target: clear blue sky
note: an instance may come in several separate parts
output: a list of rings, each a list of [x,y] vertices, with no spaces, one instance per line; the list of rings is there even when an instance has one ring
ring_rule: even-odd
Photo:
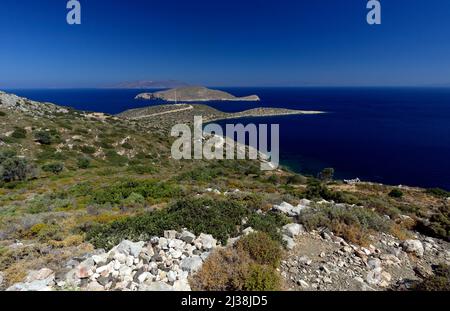
[[[25,87],[95,87],[123,81],[176,79],[191,83],[219,86],[368,85],[450,85],[450,0],[382,0],[382,26],[369,26],[366,22],[366,0],[178,0],[119,0],[82,0],[82,26],[69,26],[66,22],[66,0],[2,0],[0,11],[0,88]]]

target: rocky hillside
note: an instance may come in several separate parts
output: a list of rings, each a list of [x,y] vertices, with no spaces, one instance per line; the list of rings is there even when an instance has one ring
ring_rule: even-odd
[[[303,176],[284,169],[262,173],[256,161],[174,161],[170,155],[171,138],[161,124],[179,121],[172,109],[161,106],[158,111],[145,110],[149,118],[116,116],[78,111],[47,103],[40,103],[1,92],[0,97],[0,288],[12,290],[314,290],[441,290],[450,288],[450,193],[443,190],[381,185],[357,180],[343,181],[333,179],[333,170],[323,170],[317,178]],[[204,107],[205,114],[214,112]],[[182,110],[190,105],[176,107]]]
[[[210,89],[203,87],[197,87],[193,86],[191,87],[185,87],[177,88],[169,90],[152,93],[142,93],[136,96],[136,99],[147,100],[161,100],[171,102],[179,101],[182,102],[193,102],[216,101],[260,101],[259,97],[256,95],[252,95],[244,97],[236,97],[224,91]]]

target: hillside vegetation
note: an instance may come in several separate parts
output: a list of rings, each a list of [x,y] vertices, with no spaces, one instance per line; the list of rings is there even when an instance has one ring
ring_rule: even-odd
[[[204,269],[190,280],[192,288],[213,290],[220,289],[276,290],[286,288],[289,282],[277,270],[280,266],[281,259],[292,254],[282,248],[290,245],[282,228],[289,224],[299,224],[310,232],[328,232],[350,243],[364,247],[374,244],[383,236],[387,235],[401,241],[411,239],[418,234],[435,238],[444,243],[450,241],[449,193],[439,189],[401,188],[370,183],[345,184],[335,180],[326,172],[315,177],[298,175],[286,169],[269,172],[259,171],[259,162],[242,160],[188,161],[174,161],[170,155],[171,138],[165,130],[146,120],[133,120],[97,113],[89,113],[47,104],[42,104],[0,93],[0,270],[3,276],[3,288],[24,280],[28,271],[49,267],[57,272],[61,267],[61,263],[101,248],[109,250],[124,240],[140,241],[163,235],[166,230],[189,230],[196,235],[210,234],[224,246],[233,238],[241,236],[249,227],[256,236],[250,235],[233,245],[218,251],[205,262]],[[294,206],[306,199],[316,202],[327,200],[325,205],[316,204],[305,212],[296,215],[277,212],[273,207],[287,201]],[[420,288],[433,288],[430,280]],[[232,262],[229,269],[224,270],[224,263]]]

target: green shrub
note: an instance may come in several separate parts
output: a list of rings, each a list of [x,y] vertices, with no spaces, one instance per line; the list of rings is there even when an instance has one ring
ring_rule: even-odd
[[[239,235],[239,226],[243,218],[248,215],[248,210],[236,202],[224,200],[196,199],[184,199],[177,202],[166,209],[146,213],[141,215],[129,217],[125,219],[106,225],[88,228],[87,233],[88,240],[97,247],[104,248],[109,248],[117,244],[124,239],[138,240],[147,239],[155,235],[162,235],[164,230],[186,228],[196,234],[205,233],[211,234],[223,243],[225,243],[229,237],[233,237]]]
[[[43,213],[52,211],[57,210],[64,210],[69,209],[72,205],[72,201],[64,197],[53,194],[51,195],[43,195],[39,195],[34,197],[34,198],[27,202],[27,212],[33,214]]]
[[[86,154],[94,154],[97,150],[96,148],[92,146],[88,146],[84,145],[79,147],[81,152],[85,153]]]
[[[122,144],[122,146],[121,144],[122,148],[131,150],[132,148],[133,150],[133,147],[130,143],[126,142]]]
[[[92,190],[93,186],[90,182],[86,181],[77,184],[71,187],[68,191],[70,194],[76,197],[79,196],[86,196],[92,193]]]
[[[47,224],[41,223],[39,223],[30,228],[29,233],[32,237],[38,238],[41,242],[46,242],[50,240],[56,240],[60,241],[63,239],[62,228],[58,225],[55,223]]]
[[[90,167],[91,162],[90,158],[86,157],[81,157],[77,159],[77,164],[78,168],[82,169],[86,169]]]
[[[55,163],[50,163],[42,166],[42,170],[46,172],[50,172],[56,174],[58,174],[63,171],[64,167],[64,164],[60,162],[53,162]]]
[[[292,175],[287,178],[286,183],[287,184],[303,184],[307,183],[307,178],[303,176],[299,175],[295,174],[297,175]]]
[[[133,172],[137,174],[143,175],[146,174],[153,174],[157,172],[158,172],[158,170],[155,166],[149,165],[131,165],[133,166],[128,167],[128,171]]]
[[[325,199],[323,200],[333,201],[337,203],[356,204],[361,204],[360,199],[351,193],[338,191],[334,191],[330,190],[327,186],[315,179],[310,179],[308,183],[306,190],[299,195],[300,197],[307,198],[312,200]]]
[[[166,210],[158,210],[142,215],[130,217],[111,222],[113,223],[102,225],[97,225],[87,229],[86,239],[97,248],[102,248],[109,249],[116,245],[125,239],[136,240],[147,240],[156,235],[161,236],[165,230],[174,229],[176,224],[167,212]]]
[[[62,152],[56,152],[58,151],[54,148],[50,146],[46,145],[42,145],[42,150],[37,156],[37,158],[41,161],[45,162],[47,160],[57,160],[61,161],[66,159],[66,155]]]
[[[11,133],[11,137],[18,139],[22,139],[26,138],[26,135],[27,133],[25,129],[17,127],[16,126],[12,134]]]
[[[279,265],[281,258],[281,245],[277,242],[271,239],[266,233],[260,232],[255,232],[243,237],[239,239],[236,244],[236,248],[240,249],[245,252],[249,254],[250,258],[259,264],[264,265],[275,267]]]
[[[431,189],[427,189],[426,192],[428,194],[430,194],[437,197],[444,198],[450,197],[450,192],[447,191],[439,188],[429,188]]]
[[[355,243],[364,244],[368,243],[368,236],[371,230],[383,232],[389,232],[392,223],[375,212],[366,208],[347,206],[326,206],[318,208],[313,208],[306,210],[299,215],[299,220],[309,231],[321,227],[325,227],[331,230],[337,235],[342,237],[348,241]]]
[[[132,206],[141,205],[145,203],[145,199],[141,194],[132,192],[127,198],[123,200],[123,204],[126,206]]]
[[[34,135],[36,141],[43,145],[48,145],[52,144],[52,137],[50,133],[46,131],[37,131],[39,132],[35,132]]]
[[[280,230],[281,227],[289,223],[287,217],[279,213],[270,212],[263,214],[252,213],[247,221],[247,225],[251,227],[255,230],[264,232],[270,236],[274,240],[281,242],[282,240],[282,236]]]
[[[333,180],[334,174],[335,172],[333,168],[325,168],[318,174],[318,178],[323,181],[328,182]]]
[[[4,150],[0,150],[0,164],[4,162],[6,160],[14,157],[18,154],[13,150],[9,149],[2,149]]]
[[[3,117],[7,115],[5,112],[1,111],[0,112],[0,117]]]
[[[420,291],[450,291],[450,266],[442,264],[434,267],[434,275],[426,278],[421,282],[413,286],[411,290]]]
[[[131,180],[129,181],[119,182],[94,191],[92,195],[92,203],[99,204],[104,204],[109,203],[115,205],[119,204],[133,193],[139,194],[146,199],[160,199],[177,197],[180,193],[180,189],[178,187],[171,184],[149,180],[137,181]]]
[[[336,202],[342,202],[343,200],[342,194],[339,192],[334,192],[330,190],[323,184],[316,180],[313,179],[308,182],[307,188],[303,194],[303,196],[309,199],[319,199],[332,200]]]
[[[108,140],[102,140],[100,141],[95,143],[95,145],[104,149],[114,149],[114,148],[110,141]]]
[[[183,226],[187,228],[197,235],[201,233],[207,233],[212,235],[224,244],[225,244],[228,238],[239,235],[242,219],[248,216],[250,212],[241,204],[237,202],[229,200],[196,199],[186,199],[178,201],[169,208],[169,213],[176,216],[179,226]]]
[[[26,158],[16,156],[13,151],[5,151],[0,153],[0,180],[4,182],[23,181],[29,178],[33,178],[37,175],[35,166]]]
[[[395,188],[391,190],[388,195],[393,198],[399,198],[403,197],[403,192],[399,189]]]
[[[444,239],[445,240],[450,241],[450,209],[446,206],[442,206],[434,212],[428,220],[419,221],[416,228],[419,231],[427,235],[435,237]]]
[[[281,285],[281,281],[280,277],[277,272],[273,267],[261,265],[251,264],[248,273],[245,280],[244,290],[251,291],[276,291],[280,290]]]
[[[106,157],[106,160],[113,166],[123,166],[127,164],[128,160],[128,158],[124,156],[119,155],[116,151],[112,150],[107,150],[105,153]]]
[[[181,174],[178,178],[178,180],[189,180],[201,182],[208,182],[214,180],[220,176],[222,175],[222,169],[215,167],[217,168],[198,168]]]
[[[280,177],[276,175],[273,174],[271,175],[267,178],[267,182],[271,183],[272,184],[276,185],[280,183]]]

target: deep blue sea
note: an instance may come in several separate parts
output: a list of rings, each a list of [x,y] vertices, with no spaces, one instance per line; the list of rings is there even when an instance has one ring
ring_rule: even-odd
[[[426,187],[439,187],[450,190],[450,88],[220,88],[239,96],[258,94],[262,102],[210,102],[211,106],[224,111],[233,112],[261,106],[326,111],[326,114],[240,119],[236,123],[280,123],[280,155],[282,163],[299,172],[314,175],[326,167],[334,167],[338,178],[355,178],[395,185],[399,184]],[[152,103],[132,99],[143,90],[84,89],[72,89],[68,90],[5,90],[37,101],[47,101],[84,110],[118,113],[126,109],[147,106]]]

